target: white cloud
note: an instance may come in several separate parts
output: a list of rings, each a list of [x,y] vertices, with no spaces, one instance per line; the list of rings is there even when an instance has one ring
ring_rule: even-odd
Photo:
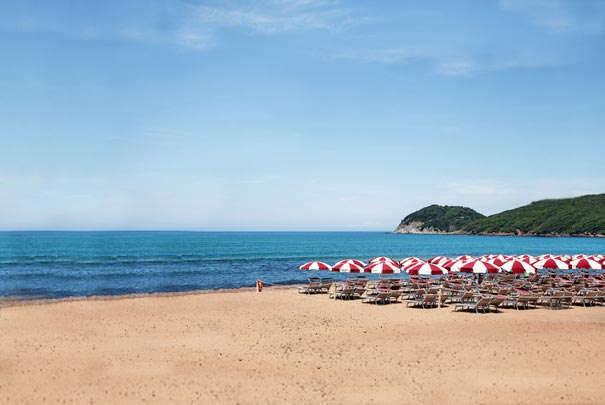
[[[261,34],[275,34],[303,32],[317,30],[332,30],[339,29],[353,21],[350,11],[339,6],[339,2],[333,1],[307,0],[266,0],[258,2],[221,2],[214,5],[196,5],[191,7],[192,17],[193,22],[208,29],[239,28]]]
[[[468,61],[455,61],[453,62],[449,62],[438,64],[436,67],[436,73],[447,76],[467,76],[476,71],[480,69],[474,62]]]
[[[595,1],[591,0],[499,0],[499,5],[502,10],[518,14],[526,17],[531,23],[551,31],[562,33],[577,31],[588,33],[598,33],[603,32],[605,17],[605,4],[599,0]]]
[[[203,34],[190,31],[185,31],[178,33],[175,37],[175,42],[181,46],[195,50],[204,50],[208,49],[212,47],[214,42],[210,36]]]
[[[339,59],[346,59],[372,63],[406,63],[423,56],[419,51],[401,47],[392,47],[394,48],[372,49],[360,49],[344,51],[335,55],[334,58]]]

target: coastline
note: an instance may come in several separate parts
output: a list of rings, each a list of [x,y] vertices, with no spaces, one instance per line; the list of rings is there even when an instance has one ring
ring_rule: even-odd
[[[413,232],[399,232],[395,231],[389,232],[390,234],[413,235],[450,235],[454,236],[458,235],[467,236],[493,236],[516,237],[526,237],[549,238],[562,238],[566,237],[573,238],[605,238],[605,234],[536,234],[524,233],[520,234],[512,233],[487,233],[483,232],[479,233],[475,233],[460,231],[447,232],[445,231],[426,231]]]
[[[605,308],[574,307],[568,310],[506,310],[492,314],[453,313],[451,307],[422,310],[394,304],[384,306],[328,300],[327,296],[298,294],[294,286],[265,288],[261,294],[249,288],[228,290],[49,300],[0,307],[0,402],[53,402],[65,400],[79,402],[125,403],[136,402],[165,403],[206,402],[243,403],[314,403],[319,402],[352,403],[460,403],[479,402],[596,403],[602,400],[600,382],[605,374],[600,366],[605,360],[600,340],[605,322]]]

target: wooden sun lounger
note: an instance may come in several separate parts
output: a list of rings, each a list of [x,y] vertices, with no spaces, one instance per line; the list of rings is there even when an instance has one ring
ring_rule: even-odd
[[[411,303],[414,307],[420,307],[424,308],[431,307],[435,307],[437,304],[437,294],[427,294],[422,297],[410,300],[407,300],[406,305],[407,308]]]
[[[594,305],[598,297],[598,292],[596,291],[585,291],[573,296],[571,300],[571,304],[581,304],[584,306],[590,305]]]
[[[454,312],[459,308],[462,310],[468,310],[472,311],[473,309],[477,314],[480,310],[486,312],[490,312],[489,306],[493,299],[493,297],[487,296],[482,296],[478,301],[472,302],[458,303],[454,304]]]
[[[370,295],[363,297],[362,302],[372,303],[377,304],[381,303],[382,304],[386,304],[390,302],[390,296],[391,292],[389,291],[381,291],[376,294]]]
[[[355,287],[353,286],[348,285],[343,288],[343,289],[339,291],[335,291],[334,296],[335,299],[354,299],[355,297],[354,292],[355,294]]]
[[[309,294],[321,292],[322,288],[322,284],[323,283],[314,281],[309,283],[309,284],[305,286],[299,287],[298,292],[300,293],[304,293]]]

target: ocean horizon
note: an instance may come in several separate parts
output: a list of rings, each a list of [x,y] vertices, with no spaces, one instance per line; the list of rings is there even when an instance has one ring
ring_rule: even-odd
[[[596,254],[605,252],[605,240],[596,238],[560,237],[554,238],[534,237],[394,234],[383,232],[287,231],[283,232],[265,231],[22,231],[0,231],[0,296],[23,299],[158,293],[252,287],[258,278],[269,284],[287,285],[305,282],[308,277],[316,275],[345,278],[348,274],[302,271],[297,268],[306,261],[318,260],[333,264],[340,259],[355,258],[365,261],[375,256],[387,256],[399,259],[410,256],[421,257],[496,254]]]

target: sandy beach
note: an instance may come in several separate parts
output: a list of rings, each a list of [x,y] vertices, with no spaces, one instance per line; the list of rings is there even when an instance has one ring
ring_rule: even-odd
[[[286,403],[602,403],[605,372],[605,307],[565,309],[504,310],[497,314],[453,313],[451,307],[432,309],[406,308],[404,304],[376,305],[328,300],[327,295],[304,295],[291,288],[266,288],[262,293],[246,290],[167,296],[148,296],[0,304],[0,403]]]

